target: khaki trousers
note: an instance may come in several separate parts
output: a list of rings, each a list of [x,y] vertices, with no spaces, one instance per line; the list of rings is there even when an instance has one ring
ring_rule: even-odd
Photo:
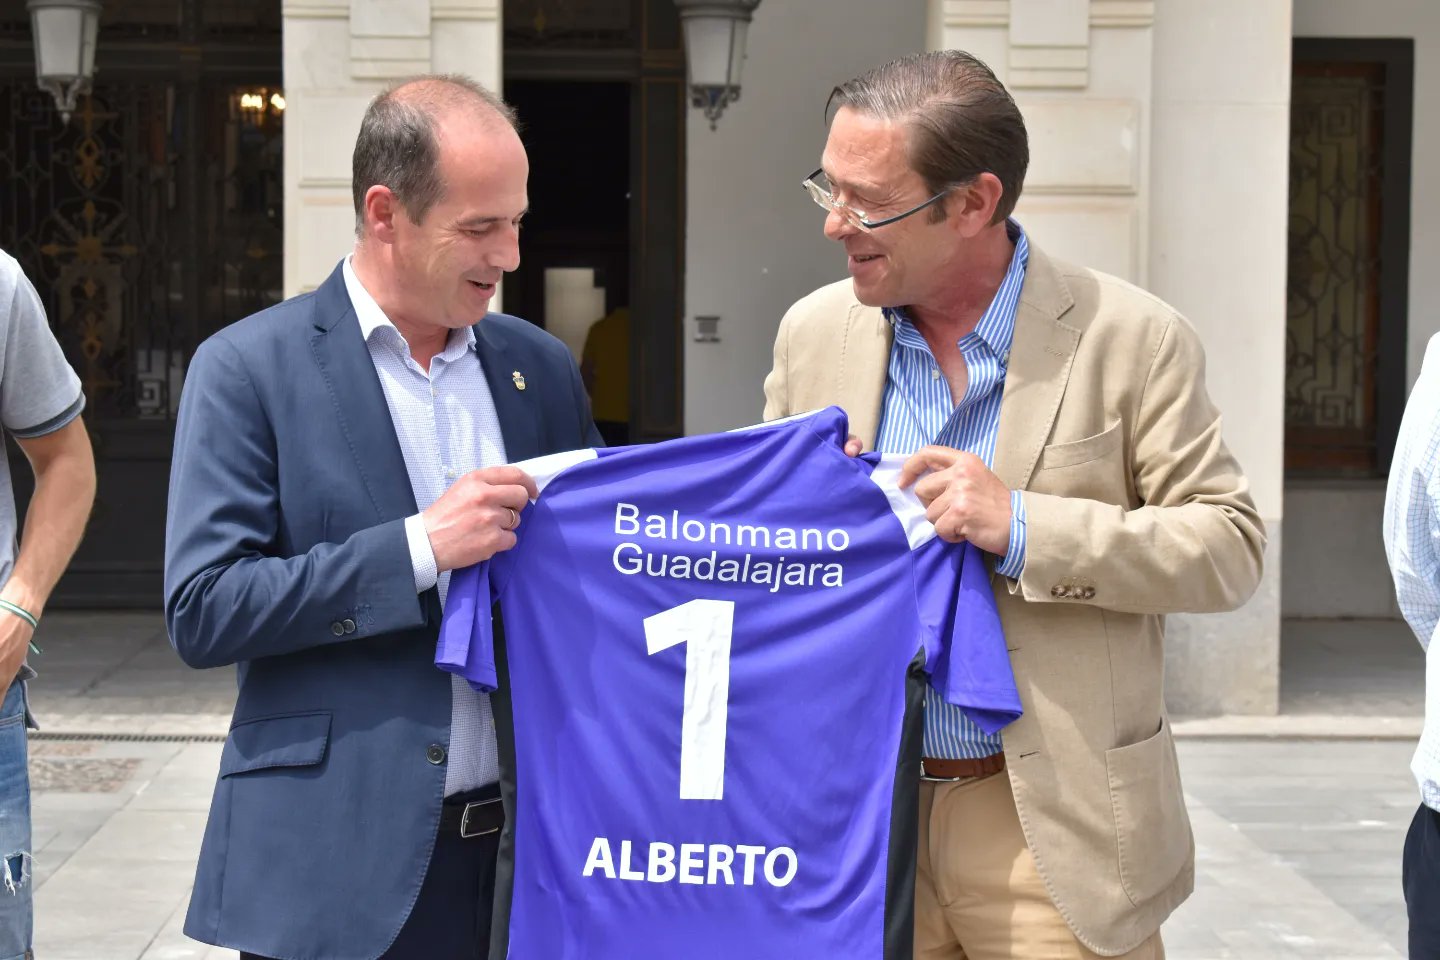
[[[915,905],[915,960],[1097,960],[1100,956],[1080,944],[1049,896],[1023,835],[1007,772],[981,779],[951,783],[921,782],[918,863]],[[1123,956],[1121,960],[1165,960],[1159,932]]]

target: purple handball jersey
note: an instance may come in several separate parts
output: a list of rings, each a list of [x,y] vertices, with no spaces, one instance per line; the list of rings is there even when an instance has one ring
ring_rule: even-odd
[[[496,955],[526,960],[899,960],[910,957],[920,714],[925,682],[992,732],[1020,715],[1020,706],[982,554],[938,540],[914,494],[897,489],[900,459],[845,456],[846,415],[831,409],[740,431],[656,444],[558,455],[522,464],[543,490],[524,514],[517,548],[452,576],[436,662],[485,690],[504,684],[513,711],[513,801],[506,849],[513,859],[507,926],[501,889]],[[503,615],[502,664],[497,678],[491,602]]]

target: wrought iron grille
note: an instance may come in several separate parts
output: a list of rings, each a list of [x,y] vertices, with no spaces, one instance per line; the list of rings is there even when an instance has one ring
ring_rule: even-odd
[[[1384,71],[1382,64],[1298,64],[1292,91],[1289,244],[1285,402],[1288,462],[1293,466],[1369,470],[1376,466],[1376,400],[1380,310],[1381,190],[1383,181]]]
[[[177,314],[168,223],[174,212],[167,138],[168,90],[160,85],[121,84],[98,87],[95,96],[84,99],[71,125],[61,125],[48,96],[27,85],[10,85],[0,109],[0,134],[8,139],[0,157],[0,178],[11,184],[0,225],[0,243],[15,254],[46,301],[52,325],[83,382],[92,417],[144,416],[164,409],[164,385],[153,380],[169,368],[168,357],[181,355],[189,331]]]
[[[208,84],[199,89],[201,130],[186,132],[177,112],[178,85],[172,82],[103,82],[98,79],[94,95],[83,99],[70,125],[60,122],[50,96],[23,82],[0,87],[0,183],[0,246],[14,253],[44,298],[53,328],[83,382],[91,419],[168,419],[175,415],[186,363],[197,342],[217,328],[280,299],[282,283],[281,110],[242,111],[237,87]],[[199,189],[189,204],[180,179],[198,174]],[[203,247],[188,240],[203,236]]]

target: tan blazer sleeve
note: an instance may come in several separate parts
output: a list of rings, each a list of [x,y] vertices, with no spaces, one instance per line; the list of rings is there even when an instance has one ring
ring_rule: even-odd
[[[772,369],[765,379],[764,387],[765,402],[762,421],[770,421],[793,414],[790,404],[788,387],[789,383],[789,338],[794,306],[781,321],[773,347],[773,362]]]
[[[1265,532],[1241,469],[1222,441],[1220,415],[1205,392],[1204,355],[1198,336],[1182,319],[1169,322],[1153,360],[1139,403],[1133,437],[1135,489],[1141,506],[1133,508],[1090,500],[1026,492],[1026,562],[1017,588],[1029,602],[1079,602],[1130,613],[1216,612],[1238,608],[1260,583]],[[1056,585],[1079,580],[1094,588],[1093,596],[1083,601],[1051,595]]]

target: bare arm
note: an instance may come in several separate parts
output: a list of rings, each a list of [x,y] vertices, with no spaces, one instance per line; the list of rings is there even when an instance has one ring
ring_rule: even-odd
[[[25,519],[19,552],[12,574],[0,592],[0,597],[40,617],[53,589],[77,549],[93,504],[96,484],[93,452],[83,422],[78,416],[58,430],[44,436],[16,440],[30,462],[37,483]],[[17,616],[6,616],[0,623],[0,679],[8,685],[18,671],[30,639],[31,628]]]
[[[96,479],[92,448],[82,420],[78,417],[51,434],[17,441],[30,462],[37,483],[25,519],[18,557],[11,576],[1,592],[0,597],[39,615],[80,542],[95,497]]]

